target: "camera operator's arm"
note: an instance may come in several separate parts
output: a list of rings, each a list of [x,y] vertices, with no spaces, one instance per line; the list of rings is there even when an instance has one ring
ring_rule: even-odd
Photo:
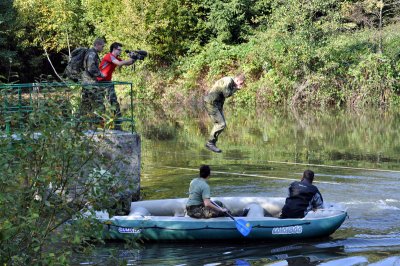
[[[121,61],[115,58],[113,58],[112,63],[113,63],[118,66],[128,65],[132,65],[134,62],[135,61],[131,58],[130,58],[126,60],[121,60]]]

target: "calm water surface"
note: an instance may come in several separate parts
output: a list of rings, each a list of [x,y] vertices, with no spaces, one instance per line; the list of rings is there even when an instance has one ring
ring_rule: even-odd
[[[199,164],[209,164],[213,171],[209,182],[214,196],[287,196],[287,188],[292,181],[299,180],[304,169],[312,169],[316,174],[316,183],[326,202],[340,202],[348,208],[349,219],[329,238],[293,242],[207,243],[178,243],[146,244],[138,248],[126,248],[123,243],[110,243],[97,249],[94,255],[80,259],[78,264],[85,265],[118,263],[112,257],[123,265],[400,265],[400,198],[398,185],[400,177],[400,114],[381,112],[359,113],[347,111],[310,111],[301,113],[291,110],[244,110],[229,108],[225,111],[228,127],[221,136],[218,146],[223,150],[223,154],[215,154],[203,148],[210,127],[208,118],[202,110],[164,109],[160,107],[138,106],[136,111],[138,132],[142,135],[142,194],[145,199],[157,199],[187,197],[188,183],[197,175]]]

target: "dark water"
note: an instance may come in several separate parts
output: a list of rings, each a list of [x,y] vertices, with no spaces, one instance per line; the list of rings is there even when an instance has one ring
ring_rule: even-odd
[[[146,244],[138,248],[127,248],[121,243],[110,243],[97,249],[93,256],[80,259],[80,265],[106,264],[139,265],[400,265],[400,190],[398,186],[400,175],[400,114],[391,112],[358,113],[347,111],[309,111],[304,113],[284,110],[251,110],[229,109],[225,110],[228,127],[221,136],[218,146],[223,150],[223,154],[215,154],[203,148],[210,127],[208,118],[202,110],[166,109],[159,107],[142,106],[137,108],[137,129],[142,136],[142,186],[144,199],[156,199],[186,197],[190,180],[196,176],[200,164],[209,164],[212,169],[212,175],[209,182],[214,196],[287,196],[287,186],[294,180],[299,180],[304,169],[312,169],[316,174],[316,182],[326,202],[340,202],[348,208],[349,219],[329,238],[295,242],[205,243],[180,243]]]

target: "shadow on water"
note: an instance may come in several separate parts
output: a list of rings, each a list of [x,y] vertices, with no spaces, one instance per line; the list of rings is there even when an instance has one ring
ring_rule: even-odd
[[[400,245],[400,236],[367,236],[344,239],[335,239],[331,238],[302,242],[287,242],[282,244],[257,242],[243,243],[229,243],[225,242],[209,243],[198,242],[194,243],[149,243],[138,249],[125,249],[122,244],[109,243],[106,248],[100,248],[91,256],[85,256],[85,260],[80,260],[79,265],[102,265],[109,264],[113,261],[123,262],[127,265],[208,265],[235,265],[239,266],[256,265],[329,265],[335,266],[352,265],[366,265],[371,262],[375,265],[399,265],[400,259],[397,255]],[[371,251],[378,252],[380,256],[372,256],[364,255]]]

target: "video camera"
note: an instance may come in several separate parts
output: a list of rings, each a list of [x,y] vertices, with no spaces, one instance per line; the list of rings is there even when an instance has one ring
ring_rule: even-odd
[[[143,50],[135,50],[129,51],[131,50],[125,50],[125,51],[129,56],[131,58],[135,61],[138,60],[144,60],[144,59],[147,55],[148,54],[147,51]]]

